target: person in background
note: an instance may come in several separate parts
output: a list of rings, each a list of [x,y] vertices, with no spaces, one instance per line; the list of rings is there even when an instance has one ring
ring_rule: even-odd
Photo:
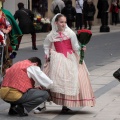
[[[60,14],[62,10],[65,6],[65,3],[61,0],[53,0],[51,6],[51,11],[54,15],[55,14],[54,11],[55,8],[58,4]]]
[[[82,13],[83,7],[83,0],[76,0],[76,8],[75,6],[76,10],[76,30],[81,29],[82,29],[82,24],[83,20],[82,22],[83,18],[82,14],[84,13]]]
[[[22,34],[22,33],[17,23],[12,14],[8,10],[4,9],[3,8],[2,6],[5,1],[6,0],[0,0],[0,42],[1,46],[5,46],[2,48],[5,48],[0,50],[2,50],[1,53],[2,56],[2,52],[3,50],[3,57],[0,56],[1,72],[2,76],[4,76],[5,72],[5,70],[11,66],[12,66],[13,62],[12,58],[13,60],[16,56],[18,54],[14,51],[18,42],[18,37],[23,35]]]
[[[66,5],[66,2],[69,0],[62,0]]]
[[[51,97],[53,102],[58,105],[62,105],[62,113],[69,113],[73,111],[68,108],[69,107],[73,107],[90,106],[94,106],[95,104],[95,100],[88,73],[85,63],[81,64],[79,64],[79,51],[80,47],[75,33],[67,26],[66,21],[67,21],[65,16],[59,13],[54,16],[52,20],[52,30],[47,36],[44,41],[44,50],[46,58],[47,63],[43,71],[53,80],[53,84],[52,88],[50,88]],[[84,47],[83,50],[86,50],[86,47]]]
[[[31,34],[32,44],[32,49],[34,50],[38,50],[36,46],[36,36],[35,29],[33,23],[34,14],[29,9],[25,9],[24,6],[24,4],[22,3],[18,3],[18,9],[20,9],[16,11],[14,15],[15,20],[16,19],[18,19],[19,23],[19,26],[23,34]],[[18,44],[16,50],[20,49],[19,48],[22,37],[23,36],[19,37],[18,42]]]
[[[0,11],[0,45],[4,47],[0,47],[0,62],[2,69],[2,71],[1,70],[0,73],[2,72],[2,73],[3,77],[5,73],[5,68],[6,70],[5,65],[7,68],[8,67],[12,65],[12,60],[10,60],[10,54],[8,48],[8,47],[11,48],[9,41],[10,43],[10,41],[7,36],[8,36],[8,35],[12,29],[12,27],[10,23],[7,19],[5,14],[3,12],[1,8]],[[9,65],[7,66],[6,65],[6,63],[8,63],[9,61]],[[11,51],[12,53],[12,50]]]
[[[108,0],[98,0],[97,5],[98,12],[97,17],[97,18],[101,20],[102,27],[103,26],[107,26],[108,24],[108,9],[109,7]]]
[[[40,13],[43,18],[45,18],[45,15],[48,10],[48,0],[38,0],[40,1],[37,0],[33,3],[35,4],[34,9],[37,9],[38,13]]]
[[[118,21],[118,17],[119,9],[119,0],[113,0],[110,7],[110,11],[112,14],[112,26],[113,24],[117,25]]]
[[[84,10],[83,14],[84,18],[84,23],[85,27],[83,28],[87,29],[87,25],[88,23],[89,27],[88,29],[91,30],[92,24],[93,19],[94,21],[95,10],[96,12],[95,6],[96,5],[94,5],[92,0],[87,0],[86,4],[84,4],[83,10]]]
[[[71,28],[72,28],[72,24],[75,20],[76,15],[76,11],[74,7],[72,6],[72,2],[73,1],[70,0],[66,1],[65,7],[62,9],[61,13],[66,16],[67,20],[67,25]]]
[[[0,93],[1,97],[5,102],[10,103],[10,108],[8,114],[13,116],[15,115],[19,115],[20,117],[24,116],[28,116],[28,114],[24,111],[25,109],[28,113],[29,112],[36,107],[48,99],[49,95],[47,91],[41,89],[46,89],[50,88],[53,83],[53,81],[44,74],[41,70],[41,61],[39,58],[35,57],[31,57],[31,58],[21,61],[19,61],[6,70],[6,73],[2,82]],[[35,85],[38,85],[36,88]]]
[[[82,10],[83,14],[83,21],[84,27],[85,29],[86,19],[86,18],[84,10],[86,8],[87,4],[87,0],[84,0],[83,3],[83,12]]]

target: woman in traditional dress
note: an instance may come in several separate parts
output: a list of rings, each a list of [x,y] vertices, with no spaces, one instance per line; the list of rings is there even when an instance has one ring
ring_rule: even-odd
[[[52,99],[52,101],[58,105],[62,105],[62,112],[64,113],[70,111],[69,107],[91,106],[93,106],[95,105],[95,100],[92,88],[90,82],[87,69],[85,63],[81,64],[79,64],[79,51],[80,47],[75,33],[67,26],[66,21],[66,17],[63,15],[59,13],[60,14],[55,15],[53,19],[52,20],[52,30],[47,36],[44,42],[44,49],[46,57],[46,61],[49,61],[49,69],[47,65],[45,69],[44,67],[44,70],[49,77],[53,80],[53,86],[50,90]],[[83,50],[87,49],[84,46]]]

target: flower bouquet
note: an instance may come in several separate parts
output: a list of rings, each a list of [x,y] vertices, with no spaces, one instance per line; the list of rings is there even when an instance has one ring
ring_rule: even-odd
[[[50,24],[50,22],[49,18],[41,18],[41,23],[46,24]]]
[[[51,27],[49,18],[42,18],[41,20],[42,28],[42,32],[49,32]]]
[[[89,42],[92,35],[92,32],[91,31],[86,29],[81,29],[83,30],[78,30],[77,32],[77,36],[78,40],[81,45],[80,55],[80,59],[79,63],[82,64],[83,62],[84,56],[84,52],[83,47],[86,46],[87,43]]]

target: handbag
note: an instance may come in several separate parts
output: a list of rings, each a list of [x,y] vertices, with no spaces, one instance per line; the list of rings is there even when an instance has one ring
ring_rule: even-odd
[[[120,83],[120,67],[118,70],[113,73],[113,75]]]

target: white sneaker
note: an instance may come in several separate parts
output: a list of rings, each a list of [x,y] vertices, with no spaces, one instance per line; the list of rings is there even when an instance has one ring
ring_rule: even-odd
[[[34,114],[38,114],[46,110],[46,107],[41,107],[43,108],[37,107],[38,108],[34,109]]]

